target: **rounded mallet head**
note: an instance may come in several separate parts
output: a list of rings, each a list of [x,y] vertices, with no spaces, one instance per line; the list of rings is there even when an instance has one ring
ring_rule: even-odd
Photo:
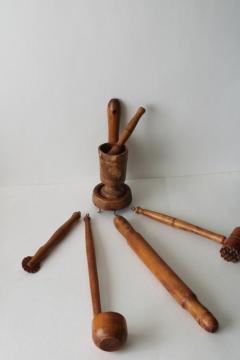
[[[238,262],[240,259],[240,227],[236,227],[231,234],[225,241],[221,249],[220,248],[220,253],[224,260],[231,262]]]
[[[35,272],[39,271],[40,267],[40,263],[37,263],[32,266],[28,265],[30,261],[32,258],[32,256],[29,256],[25,257],[22,261],[22,266],[24,270],[30,273],[37,273]]]
[[[128,333],[127,330],[127,326],[125,318],[121,314],[114,312],[101,312],[95,316],[92,322],[92,335],[94,343],[98,347],[102,350],[110,352],[118,350],[126,341]]]

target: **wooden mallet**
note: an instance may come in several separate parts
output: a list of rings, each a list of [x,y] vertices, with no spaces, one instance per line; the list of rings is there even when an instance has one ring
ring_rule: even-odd
[[[124,217],[117,215],[114,219],[114,223],[119,232],[126,238],[128,244],[137,255],[162,284],[166,289],[184,309],[188,311],[204,330],[214,333],[218,328],[218,323],[214,316],[199,302],[196,296],[192,291],[176,274],[169,266],[155,251],[139,232],[138,233]]]
[[[222,248],[220,249],[220,253],[224,260],[231,262],[238,262],[240,259],[240,227],[236,227],[232,232],[229,237],[207,230],[177,218],[157,212],[146,209],[139,207],[133,207],[132,210],[137,214],[142,214],[150,218],[160,222],[167,225],[187,231],[191,232],[214,241],[222,244]]]
[[[29,256],[25,257],[22,261],[22,266],[24,270],[30,273],[34,273],[38,271],[40,268],[41,263],[49,254],[52,250],[65,236],[70,230],[74,224],[74,223],[80,219],[81,215],[82,214],[78,211],[79,212],[74,212],[70,218],[62,225],[57,229],[46,243],[38,249],[34,256]]]
[[[105,351],[115,351],[119,349],[126,341],[128,333],[127,330],[127,326],[125,318],[119,313],[115,312],[101,312],[101,307],[99,286],[94,243],[91,228],[90,217],[88,213],[84,218],[85,226],[85,230],[86,248],[88,267],[90,287],[91,292],[92,304],[93,313],[94,317],[92,321],[92,337],[94,342],[96,346]]]

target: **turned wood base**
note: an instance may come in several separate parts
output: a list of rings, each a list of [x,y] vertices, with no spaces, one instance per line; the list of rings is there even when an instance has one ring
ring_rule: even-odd
[[[104,185],[105,184],[101,183],[94,188],[92,197],[94,205],[100,209],[105,210],[119,210],[126,207],[131,203],[132,199],[131,189],[130,189],[128,185],[124,184],[122,185],[125,191],[124,192],[120,197],[112,199],[108,198],[106,198],[101,194],[101,190]]]

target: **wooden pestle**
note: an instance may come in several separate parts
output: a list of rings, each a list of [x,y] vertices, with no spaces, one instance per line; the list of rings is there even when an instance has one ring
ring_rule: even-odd
[[[240,260],[240,227],[235,228],[228,238],[225,236],[202,228],[182,220],[175,218],[171,216],[139,207],[133,207],[132,210],[137,214],[142,214],[150,218],[160,222],[167,225],[187,231],[191,232],[209,239],[219,243],[223,245],[220,251],[221,256],[227,261],[232,262],[236,262]]]
[[[127,337],[127,326],[125,318],[120,314],[116,312],[101,312],[101,306],[99,286],[98,277],[94,244],[91,227],[90,218],[89,213],[84,217],[85,227],[85,232],[86,248],[88,267],[89,278],[91,294],[93,314],[94,316],[92,323],[92,337],[94,342],[96,346],[105,351],[115,351],[119,349],[126,341]]]
[[[37,272],[40,268],[40,263],[47,257],[50,252],[64,237],[70,230],[75,222],[80,219],[81,215],[82,214],[78,211],[79,212],[74,212],[70,218],[62,225],[57,229],[46,243],[38,249],[34,256],[29,256],[25,257],[22,261],[22,266],[24,270],[28,272],[33,273]]]
[[[117,215],[114,219],[114,223],[119,232],[126,238],[128,244],[137,255],[162,284],[181,306],[189,312],[202,328],[209,332],[215,332],[218,328],[218,323],[214,316],[199,302],[196,296],[192,291],[174,272],[161,258],[143,237],[140,233],[136,232],[129,222],[124,217]]]
[[[108,104],[107,110],[108,116],[108,142],[114,144],[118,142],[119,136],[119,128],[121,111],[120,102],[118,99],[111,99]]]
[[[123,130],[120,135],[117,143],[113,145],[111,149],[109,150],[108,154],[113,155],[114,155],[118,154],[121,150],[121,146],[125,144],[125,143],[128,139],[132,133],[141,117],[145,112],[146,111],[143,107],[139,107],[139,108],[136,113]]]

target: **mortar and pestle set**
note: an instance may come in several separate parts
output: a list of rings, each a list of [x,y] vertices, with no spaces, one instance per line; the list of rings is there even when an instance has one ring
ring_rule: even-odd
[[[108,104],[108,143],[101,144],[98,149],[100,165],[100,177],[102,182],[94,188],[92,198],[95,205],[102,210],[119,210],[129,205],[132,200],[132,195],[130,187],[124,183],[126,176],[126,172],[128,156],[128,150],[125,144],[132,133],[141,117],[146,110],[140,106],[136,113],[121,133],[120,136],[118,136],[120,119],[120,101],[112,98]]]
[[[120,110],[120,102],[116,99],[112,99],[108,104],[108,142],[99,146],[98,150],[100,165],[100,173],[101,183],[94,188],[92,198],[94,205],[101,210],[119,210],[128,206],[132,200],[131,189],[125,183],[128,154],[127,148],[125,144],[145,111],[144,107],[140,107],[119,136]],[[208,332],[215,332],[218,328],[218,322],[208,309],[202,305],[192,291],[178,276],[165,261],[161,258],[140,233],[135,230],[125,217],[116,214],[113,222],[116,228],[126,240],[128,244],[140,259],[157,278],[176,301]],[[126,342],[128,333],[126,320],[123,315],[116,312],[101,312],[101,304],[94,244],[89,213],[84,218],[87,261],[93,313],[92,330],[92,337],[96,346],[105,351],[116,351]],[[227,261],[236,262],[240,260],[240,227],[236,228],[228,238],[223,235],[212,232],[168,215],[138,207],[132,207],[133,213],[140,214],[160,222],[183,230],[188,231],[215,241],[223,245],[220,251],[222,257]],[[70,218],[61,226],[54,233],[46,243],[38,249],[34,256],[25,257],[21,263],[24,270],[31,273],[38,272],[41,262],[49,255],[51,251],[65,236],[81,217],[81,212],[74,212]]]

